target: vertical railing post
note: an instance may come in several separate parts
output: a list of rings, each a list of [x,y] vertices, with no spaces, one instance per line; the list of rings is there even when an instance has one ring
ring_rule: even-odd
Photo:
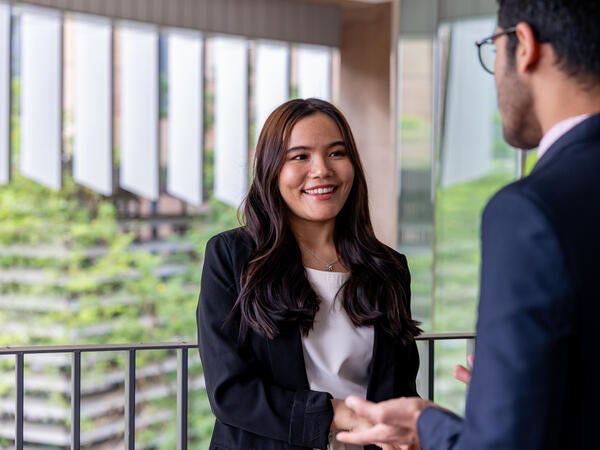
[[[467,356],[475,353],[475,339],[473,338],[467,338],[466,341],[466,348]]]
[[[428,348],[427,346],[428,358],[428,394],[427,396],[429,400],[434,401],[434,395],[435,361],[435,339],[427,339]]]
[[[16,393],[15,402],[15,450],[23,450],[24,442],[23,430],[24,414],[24,352],[18,352],[15,356]]]
[[[418,341],[418,345],[420,360],[420,365],[417,377],[417,386],[419,394],[428,399],[432,399],[433,391],[433,362],[431,357],[431,353],[434,340],[427,338],[423,338]]]
[[[177,370],[177,450],[187,450],[188,420],[188,348],[181,348],[177,350],[178,363]]]
[[[125,450],[135,450],[135,421],[136,399],[136,349],[129,349],[126,367],[125,378],[125,417],[126,421],[125,426]]]
[[[71,396],[71,450],[79,450],[81,442],[80,436],[81,402],[81,351],[74,351],[72,355]]]

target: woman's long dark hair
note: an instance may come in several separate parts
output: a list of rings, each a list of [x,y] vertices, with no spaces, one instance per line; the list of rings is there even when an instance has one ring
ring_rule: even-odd
[[[288,209],[279,191],[278,176],[283,165],[291,132],[296,123],[305,117],[318,113],[326,114],[336,123],[342,135],[349,158],[354,168],[354,181],[347,200],[336,219],[334,234],[336,249],[344,266],[350,270],[350,277],[340,290],[342,305],[355,326],[369,326],[380,320],[385,331],[406,341],[414,339],[421,331],[410,315],[409,294],[410,277],[407,270],[387,246],[378,241],[374,233],[369,215],[367,186],[364,172],[350,127],[341,112],[328,102],[317,99],[295,99],[284,103],[273,111],[266,121],[258,139],[254,161],[254,177],[243,206],[245,226],[255,245],[253,253],[244,267],[241,279],[241,289],[234,310],[240,314],[240,331],[243,336],[249,329],[273,339],[288,324],[297,324],[305,335],[312,327],[319,302],[306,277],[300,250],[287,221]]]

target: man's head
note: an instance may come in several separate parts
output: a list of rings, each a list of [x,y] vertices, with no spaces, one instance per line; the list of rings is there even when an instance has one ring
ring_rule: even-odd
[[[499,0],[498,31],[516,27],[516,31],[496,38],[497,57],[495,71],[499,108],[502,116],[505,139],[513,146],[525,149],[537,147],[543,133],[542,115],[548,113],[541,107],[548,104],[547,97],[564,87],[557,83],[551,86],[552,92],[540,89],[539,80],[554,74],[560,74],[559,78],[580,91],[598,91],[600,84],[600,0]]]
[[[569,76],[579,80],[583,84],[600,84],[600,1],[596,0],[498,0],[499,5],[498,18],[498,26],[503,29],[516,26],[520,21],[529,24],[537,40],[542,43],[547,43],[551,45],[555,53],[557,65]],[[516,36],[512,34],[507,41],[507,54],[510,63],[514,64],[515,51],[517,42]]]

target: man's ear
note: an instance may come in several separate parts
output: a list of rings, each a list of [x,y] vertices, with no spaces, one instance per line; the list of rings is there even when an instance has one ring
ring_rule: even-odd
[[[516,26],[516,35],[519,42],[516,48],[515,53],[516,68],[521,73],[527,72],[534,68],[538,61],[540,56],[540,43],[535,36],[533,30],[529,24],[525,22],[519,22]]]

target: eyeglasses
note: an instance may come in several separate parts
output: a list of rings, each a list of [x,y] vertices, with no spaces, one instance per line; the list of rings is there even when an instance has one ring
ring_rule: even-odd
[[[510,34],[516,32],[516,27],[511,27],[502,31],[480,40],[475,43],[478,48],[478,54],[479,60],[484,70],[491,74],[494,74],[495,61],[496,57],[496,47],[494,43],[495,39],[501,36]]]

